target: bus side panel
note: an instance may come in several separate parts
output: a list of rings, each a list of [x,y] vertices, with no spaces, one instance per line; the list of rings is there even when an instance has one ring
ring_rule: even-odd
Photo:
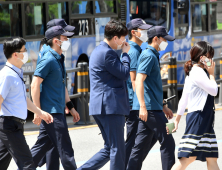
[[[78,65],[75,64],[77,64],[79,57],[81,54],[85,54],[89,57],[94,49],[95,49],[96,45],[96,38],[94,37],[82,37],[80,38],[72,38],[71,41],[71,51],[72,55],[71,62],[72,62],[71,67],[74,68]],[[75,73],[71,73],[73,74],[68,74],[69,78],[67,85],[69,93],[72,94],[73,90],[73,87],[70,86],[75,83]]]
[[[39,53],[40,49],[39,50],[40,46],[40,41],[29,41],[31,42],[26,42],[26,45],[25,45],[29,55],[29,59],[27,63],[24,65],[23,65],[22,69],[23,67],[24,71],[35,71],[36,66]]]
[[[7,61],[3,51],[3,44],[0,44],[0,69],[2,69],[6,62]]]
[[[206,41],[210,43],[213,46],[214,50],[214,57],[219,57],[222,51],[221,45],[222,43],[222,35],[220,34],[216,35],[205,36],[189,37],[182,39],[178,39],[174,41],[174,47],[173,56],[175,56],[176,57],[178,61],[182,61],[186,60],[186,61],[190,60],[190,50],[192,46],[196,43],[200,41]],[[185,77],[185,73],[183,68],[184,66],[184,64],[179,64],[177,68],[177,76],[178,84],[184,84]],[[215,79],[219,79],[220,76],[219,71],[219,62],[217,62],[216,65],[216,71],[215,69],[216,75]]]

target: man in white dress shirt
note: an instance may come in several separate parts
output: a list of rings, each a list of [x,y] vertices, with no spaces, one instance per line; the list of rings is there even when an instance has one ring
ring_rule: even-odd
[[[5,67],[0,71],[0,170],[6,170],[8,167],[12,157],[15,161],[19,169],[20,170],[35,170],[35,168],[31,153],[27,144],[23,133],[24,131],[24,124],[27,117],[27,109],[35,113],[40,117],[47,123],[53,123],[53,117],[48,113],[41,110],[34,105],[29,98],[26,97],[26,92],[25,83],[23,79],[23,70],[21,69],[22,65],[28,61],[28,55],[27,51],[25,47],[26,41],[21,38],[8,38],[4,43],[3,48],[5,56],[7,60]]]

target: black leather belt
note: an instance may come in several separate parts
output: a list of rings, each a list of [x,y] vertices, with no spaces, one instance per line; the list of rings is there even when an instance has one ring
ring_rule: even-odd
[[[0,116],[0,118],[5,118],[13,120],[23,124],[27,123],[25,122],[27,121],[13,116]]]

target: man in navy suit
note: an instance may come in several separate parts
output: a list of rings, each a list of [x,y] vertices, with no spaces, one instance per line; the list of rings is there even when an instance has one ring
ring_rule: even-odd
[[[128,115],[130,110],[129,104],[129,100],[127,92],[126,81],[129,77],[130,67],[130,58],[127,54],[130,48],[129,44],[125,40],[125,36],[127,35],[128,31],[125,25],[120,22],[114,20],[110,20],[105,27],[105,31],[104,35],[105,39],[95,48],[90,57],[89,67],[90,81],[90,103],[89,107],[90,113],[94,118],[100,129],[105,143],[103,148],[97,153],[88,161],[77,170],[94,170],[102,168],[110,159],[110,170],[124,170],[125,166],[125,152],[124,133],[125,115]],[[117,49],[122,49],[122,61],[114,50],[119,50]]]

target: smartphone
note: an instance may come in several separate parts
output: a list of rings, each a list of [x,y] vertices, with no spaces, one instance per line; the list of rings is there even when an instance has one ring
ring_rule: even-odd
[[[205,57],[204,61],[201,60],[202,63],[208,67],[210,67],[211,66],[211,63],[210,60],[207,57]],[[204,62],[205,61],[205,62]]]

